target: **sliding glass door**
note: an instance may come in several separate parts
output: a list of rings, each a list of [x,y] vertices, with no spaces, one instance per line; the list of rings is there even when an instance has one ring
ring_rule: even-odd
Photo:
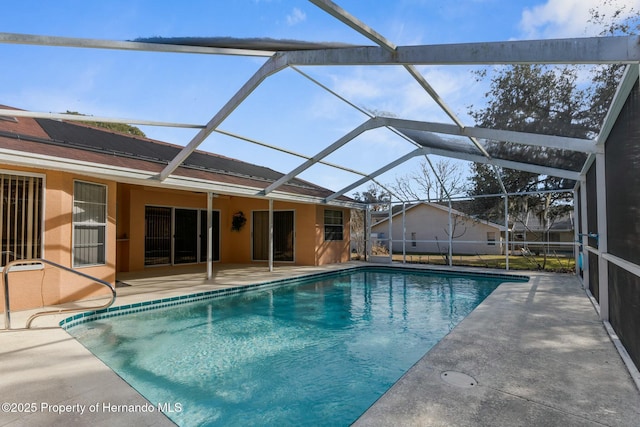
[[[171,257],[172,213],[172,208],[162,207],[147,206],[145,210],[145,265],[162,265],[171,264]]]
[[[273,229],[274,261],[294,261],[294,211],[273,211]],[[252,228],[253,232],[252,238],[253,256],[254,260],[269,260],[269,211],[254,211]]]
[[[145,265],[149,266],[156,265],[187,264],[207,261],[207,218],[206,211],[195,209],[189,209],[165,207],[147,206],[145,210]],[[220,213],[212,210],[213,238],[213,261],[219,260],[220,246],[219,237]]]
[[[174,257],[173,264],[197,263],[198,259],[198,211],[191,209],[175,209],[174,226]]]

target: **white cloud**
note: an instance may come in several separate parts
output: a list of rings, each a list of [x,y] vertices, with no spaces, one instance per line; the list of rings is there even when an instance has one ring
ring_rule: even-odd
[[[306,15],[303,11],[298,8],[294,8],[292,12],[291,13],[287,15],[286,20],[288,25],[292,26],[297,24],[306,20]]]
[[[604,3],[600,0],[547,0],[544,4],[524,9],[520,23],[520,27],[523,33],[523,37],[527,39],[536,39],[591,36],[597,35],[602,29],[588,22],[591,17],[590,9],[595,9],[610,16],[617,8],[624,7],[627,12],[632,8],[640,9],[640,0],[621,0],[611,3]]]

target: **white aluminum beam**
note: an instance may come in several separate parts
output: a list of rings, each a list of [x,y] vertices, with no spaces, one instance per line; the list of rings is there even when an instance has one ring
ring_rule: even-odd
[[[580,173],[566,170],[542,166],[531,164],[499,159],[488,159],[483,156],[466,153],[454,152],[446,150],[424,147],[425,154],[431,154],[479,163],[480,163],[528,172],[574,180],[580,179]]]
[[[0,43],[8,44],[34,45],[85,48],[138,51],[199,54],[220,55],[253,56],[268,57],[274,55],[273,51],[252,50],[182,45],[140,42],[108,40],[51,36],[36,35],[9,33],[0,32]]]
[[[617,37],[601,37],[516,41],[406,46],[399,46],[392,53],[386,48],[376,46],[366,47],[335,47],[324,49],[295,51],[277,54],[288,56],[288,65],[452,65],[527,64],[543,63],[550,64],[592,64],[635,63],[640,62],[640,36],[619,36]],[[122,50],[203,54],[254,56],[268,57],[274,55],[273,51],[249,50],[124,41],[105,40],[7,33],[0,32],[0,43]]]
[[[309,0],[341,21],[370,39],[390,52],[395,53],[397,47],[392,43],[359,20],[329,0]],[[405,64],[404,67],[409,73],[432,98],[441,109],[462,129],[465,127],[462,122],[448,105],[444,101],[413,64]],[[487,158],[491,157],[475,137],[468,137],[472,144]]]
[[[594,140],[565,137],[502,130],[471,127],[467,127],[461,128],[456,125],[408,120],[393,118],[380,118],[386,126],[416,130],[430,131],[430,132],[460,136],[470,136],[489,140],[513,142],[519,144],[561,149],[589,153],[595,153],[596,149]]]
[[[604,148],[603,144],[601,152],[596,154],[595,166],[596,168],[596,205],[598,244],[598,286],[599,296],[598,301],[600,308],[600,318],[604,321],[609,321],[609,290],[608,261],[603,257],[608,251],[607,211],[606,186],[606,166]]]
[[[444,101],[435,90],[418,71],[416,67],[412,65],[404,65],[404,67],[433,99],[437,104],[452,120],[456,124],[461,131],[466,127],[453,111]],[[476,138],[472,136],[467,136],[470,141],[485,157],[490,158],[489,154]]]
[[[351,47],[287,52],[277,54],[287,56],[289,65],[309,66],[354,65],[474,65],[513,64],[612,64],[640,62],[640,36],[629,36],[576,38],[517,41],[489,42],[431,45],[398,46],[393,53],[379,46],[361,47]]]
[[[283,185],[301,173],[341,147],[361,134],[366,131],[380,126],[378,123],[377,119],[369,119],[333,143],[305,162],[270,185],[264,190],[264,194],[266,195]]]
[[[603,146],[611,131],[635,84],[639,78],[639,65],[637,64],[627,66],[621,81],[616,90],[615,94],[604,121],[597,139],[597,145]]]
[[[385,166],[368,175],[336,192],[326,198],[324,202],[329,202],[340,196],[344,195],[345,193],[354,189],[370,180],[371,180],[380,175],[397,166],[416,156],[423,154],[423,149],[416,149],[393,161],[389,163]]]
[[[638,80],[639,76],[639,64],[628,65],[619,84],[602,126],[599,134],[596,139],[596,147],[602,147],[605,143],[633,87]],[[582,168],[581,173],[585,176],[595,161],[596,157],[595,153],[590,153]]]
[[[52,113],[18,110],[4,109],[0,109],[0,116],[9,117],[43,118],[46,119],[85,122],[120,123],[134,125],[140,125],[166,127],[183,128],[191,128],[200,129],[205,128],[205,125],[197,124],[189,124],[169,122],[152,121],[148,120],[123,118],[103,117],[63,113]]]
[[[200,130],[196,136],[176,156],[165,168],[159,175],[159,180],[163,181],[178,168],[197,147],[233,112],[261,83],[264,79],[286,67],[286,64],[276,57],[272,57],[260,67],[260,68],[220,110],[213,117],[207,124],[205,128]]]
[[[330,0],[309,0],[309,1],[340,21],[347,25],[371,40],[378,45],[384,47],[389,51],[393,51],[397,48],[394,44],[358,19]]]

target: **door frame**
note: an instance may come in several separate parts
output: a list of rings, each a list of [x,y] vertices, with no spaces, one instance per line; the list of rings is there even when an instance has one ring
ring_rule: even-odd
[[[274,258],[273,262],[290,263],[296,263],[296,209],[279,209],[277,210],[273,210],[274,215],[278,212],[291,212],[293,216],[292,221],[292,260],[277,260]],[[269,262],[268,256],[266,259],[256,259],[255,256],[254,246],[255,220],[255,212],[269,212],[269,209],[257,209],[251,211],[251,260],[255,262]],[[275,244],[275,237],[274,239],[274,246]],[[268,227],[267,232],[268,234]]]
[[[145,230],[144,241],[144,267],[159,267],[201,264],[207,264],[206,255],[206,248],[201,247],[202,243],[201,237],[202,233],[206,233],[206,230],[202,230],[202,224],[201,220],[203,211],[206,215],[207,209],[178,206],[157,205],[153,204],[146,204],[144,213],[146,222],[147,208],[163,208],[170,209],[170,244],[169,263],[159,264],[147,264],[146,251],[146,242],[147,236]],[[197,242],[196,255],[196,262],[180,263],[175,263],[175,248],[176,210],[194,210],[197,214],[197,224],[195,238]],[[212,209],[212,212],[218,212],[218,224],[212,224],[214,230],[217,230],[218,236],[218,246],[219,250],[216,259],[214,254],[213,262],[219,262],[221,258],[222,246],[222,237],[220,232],[221,216],[221,209]],[[203,249],[205,252],[205,260],[201,262]]]

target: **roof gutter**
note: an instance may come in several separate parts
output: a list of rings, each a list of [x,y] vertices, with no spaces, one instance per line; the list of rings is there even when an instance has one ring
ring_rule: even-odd
[[[157,179],[157,172],[139,170],[64,158],[0,148],[0,162],[4,164],[30,168],[61,171],[80,174],[117,182],[131,184],[187,191],[210,192],[218,194],[265,199],[262,188],[228,183],[219,183],[212,181],[176,175],[172,175],[162,182]],[[325,203],[324,198],[278,191],[270,192],[269,199],[314,204],[324,204],[348,208],[363,209],[364,205],[360,203],[347,201],[335,200],[330,203]]]

